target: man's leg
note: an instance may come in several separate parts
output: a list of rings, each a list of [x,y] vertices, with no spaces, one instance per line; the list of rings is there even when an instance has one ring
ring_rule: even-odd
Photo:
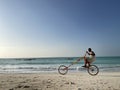
[[[88,67],[90,67],[90,62],[86,62],[88,63]]]
[[[86,67],[88,62],[86,57],[84,57],[84,64],[86,64],[82,67]]]

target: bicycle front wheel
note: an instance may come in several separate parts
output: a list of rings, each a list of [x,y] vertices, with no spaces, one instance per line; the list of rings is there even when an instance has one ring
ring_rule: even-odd
[[[94,76],[98,74],[99,73],[99,69],[96,65],[92,65],[90,66],[89,66],[87,70],[90,75]]]
[[[58,69],[59,74],[64,75],[68,72],[68,67],[64,65],[60,65]]]

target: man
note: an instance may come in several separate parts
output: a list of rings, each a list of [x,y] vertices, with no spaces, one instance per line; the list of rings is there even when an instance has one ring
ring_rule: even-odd
[[[81,67],[87,67],[87,63],[89,67],[90,65],[94,60],[95,62],[95,54],[90,47],[89,49],[88,47],[88,51],[86,51],[86,53],[84,57],[84,59],[85,65]],[[87,53],[87,57],[86,55]]]

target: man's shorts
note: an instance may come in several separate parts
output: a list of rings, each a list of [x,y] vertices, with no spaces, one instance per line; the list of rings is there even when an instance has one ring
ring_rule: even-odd
[[[87,57],[87,60],[89,63],[93,63],[96,59],[93,55],[92,57]]]

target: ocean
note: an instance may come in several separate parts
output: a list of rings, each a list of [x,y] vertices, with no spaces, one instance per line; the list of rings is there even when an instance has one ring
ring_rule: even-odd
[[[66,66],[70,65],[70,64],[78,59],[78,57],[52,57],[48,58],[1,58],[0,61],[0,73],[49,73],[58,72],[58,67],[61,65],[66,65]],[[100,72],[120,72],[120,57],[96,57],[96,61],[93,64],[99,67]],[[69,69],[71,69],[68,71],[73,72],[85,72],[85,71],[81,66],[85,65],[84,64],[84,61],[82,60],[76,64],[72,65]]]

